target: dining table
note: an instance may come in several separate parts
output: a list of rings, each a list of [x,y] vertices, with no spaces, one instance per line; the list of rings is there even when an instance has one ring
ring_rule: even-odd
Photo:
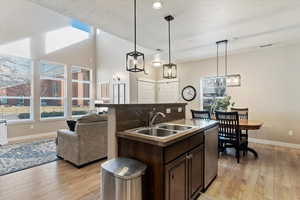
[[[257,130],[261,129],[262,125],[263,127],[263,123],[262,121],[254,120],[244,119],[240,119],[239,121],[239,125],[241,130],[248,130],[248,134],[250,130]],[[251,149],[248,145],[247,150],[248,151],[254,154],[255,157],[258,158],[258,154],[252,147]],[[215,120],[217,119],[213,118],[211,119]],[[251,135],[251,132],[250,133]]]
[[[239,125],[241,130],[248,130],[248,134],[249,134],[249,130],[258,130],[263,126],[263,122],[254,120],[240,119],[239,121]],[[252,153],[253,153],[256,158],[258,157],[258,153],[253,149],[249,147],[247,147],[247,151],[248,151]],[[251,135],[251,132],[250,133]]]

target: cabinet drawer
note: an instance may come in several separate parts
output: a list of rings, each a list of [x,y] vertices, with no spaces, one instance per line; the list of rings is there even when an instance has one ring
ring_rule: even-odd
[[[203,132],[199,132],[199,133],[194,135],[194,136],[188,138],[173,144],[165,148],[164,149],[164,163],[167,163],[175,159],[181,155],[185,153],[198,146],[199,145],[204,143],[204,134]]]

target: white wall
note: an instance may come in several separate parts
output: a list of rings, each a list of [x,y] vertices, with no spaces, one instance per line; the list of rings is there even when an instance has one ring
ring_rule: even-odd
[[[88,67],[95,69],[95,44],[94,35],[89,39],[83,41],[64,48],[49,54],[45,54],[45,37],[48,32],[60,29],[69,26],[70,19],[47,9],[24,0],[3,0],[1,3],[6,6],[0,6],[0,23],[3,25],[0,29],[0,53],[5,53],[7,49],[4,49],[18,40],[29,39],[29,49],[25,46],[24,56],[33,59],[35,67],[38,67],[36,63],[40,60],[43,60],[65,64],[69,67],[76,65]],[[31,122],[16,124],[9,124],[8,131],[8,136],[9,138],[56,131],[57,129],[66,127],[64,120],[46,121],[39,121],[39,112],[35,112],[35,121]],[[36,93],[34,101],[34,110],[39,111],[39,98],[38,81],[39,77],[35,75],[34,82],[35,82],[34,91]]]
[[[299,86],[300,60],[299,56],[300,48],[300,44],[292,46],[267,48],[263,49],[258,49],[253,52],[233,55],[229,56],[229,74],[241,74],[242,80],[242,86],[237,88],[228,88],[228,94],[232,96],[236,106],[248,107],[250,110],[250,119],[255,120],[259,120],[264,122],[263,128],[259,131],[250,131],[250,137],[300,144],[300,128],[299,124],[300,120],[300,97]],[[194,85],[199,93],[199,83],[201,77],[216,75],[216,59],[208,59],[195,62],[185,63],[179,64],[180,89],[187,85]],[[188,104],[187,111],[188,116],[190,116],[190,109],[200,109],[199,97],[195,100]],[[295,134],[289,137],[288,133],[291,129]]]
[[[130,73],[126,71],[126,53],[132,51],[134,47],[132,42],[125,40],[111,34],[99,30],[96,37],[97,51],[96,49],[97,61],[97,82],[107,82],[113,83],[113,75],[117,75],[121,78],[121,82],[126,83],[127,87],[126,94],[126,103],[136,103],[137,99],[137,78],[141,77],[146,78],[155,79],[155,74],[152,67],[149,66],[149,64],[146,64],[147,71],[149,72],[149,75],[144,75],[143,72],[135,73]],[[143,52],[146,56],[151,54],[152,51],[138,46],[138,51]],[[112,86],[110,89],[110,94],[112,97]]]

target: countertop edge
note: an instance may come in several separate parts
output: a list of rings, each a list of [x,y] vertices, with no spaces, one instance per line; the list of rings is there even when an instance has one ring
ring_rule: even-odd
[[[218,125],[218,123],[216,120],[215,123],[213,123],[204,127],[194,128],[191,130],[180,133],[174,138],[170,138],[169,140],[163,141],[165,139],[156,138],[152,138],[145,136],[131,133],[128,131],[121,131],[117,133],[117,137],[131,140],[141,142],[159,146],[164,147],[166,147],[180,141],[199,133],[199,132],[203,132],[214,127]],[[174,123],[172,122],[166,122],[169,123]]]
[[[158,103],[154,104],[95,104],[95,107],[129,107],[133,106],[131,107],[136,106],[164,106],[168,105],[169,106],[176,105],[180,106],[179,105],[185,106],[188,104],[186,103]]]

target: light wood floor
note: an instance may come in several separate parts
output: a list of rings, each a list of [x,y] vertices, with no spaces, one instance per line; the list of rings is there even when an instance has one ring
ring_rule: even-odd
[[[219,163],[219,176],[205,194],[210,196],[217,200],[236,200],[240,199],[247,200],[300,200],[300,150],[278,147],[263,145],[251,144],[258,152],[260,157],[256,160],[250,155],[242,159],[239,165],[234,158],[226,155],[221,157]],[[100,162],[88,166],[81,169],[78,169],[63,161],[59,161],[0,177],[0,200],[99,200],[100,186]]]

